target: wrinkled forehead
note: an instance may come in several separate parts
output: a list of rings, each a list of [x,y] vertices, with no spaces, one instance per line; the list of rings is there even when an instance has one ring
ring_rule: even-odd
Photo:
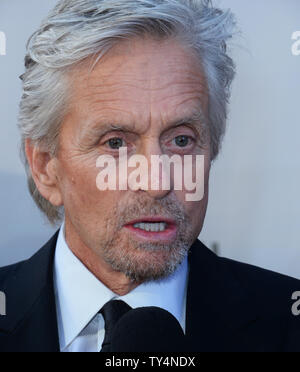
[[[73,69],[71,76],[71,96],[70,109],[79,120],[84,120],[86,124],[96,122],[101,119],[111,122],[115,121],[119,122],[136,123],[141,127],[153,123],[169,123],[200,111],[207,115],[208,97],[206,79],[200,62],[193,52],[174,39],[161,41],[149,39],[136,39],[118,44],[112,49],[91,69],[92,59]]]

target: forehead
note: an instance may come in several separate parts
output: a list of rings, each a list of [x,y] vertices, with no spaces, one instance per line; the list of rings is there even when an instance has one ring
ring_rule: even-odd
[[[73,70],[71,78],[72,84],[71,109],[75,111],[78,116],[84,116],[92,121],[100,118],[113,119],[131,122],[138,122],[145,125],[153,120],[162,121],[170,121],[182,115],[186,115],[200,105],[202,110],[206,114],[208,98],[206,82],[202,67],[198,59],[193,52],[174,39],[160,41],[149,39],[134,39],[119,44],[110,50],[95,66],[91,71],[91,60]]]

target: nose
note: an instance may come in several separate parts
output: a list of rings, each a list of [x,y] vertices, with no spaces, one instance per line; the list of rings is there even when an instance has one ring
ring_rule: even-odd
[[[171,174],[162,164],[161,160],[164,155],[158,142],[159,141],[149,141],[149,143],[145,144],[140,150],[139,154],[143,156],[146,161],[142,174],[148,179],[148,181],[140,184],[139,190],[146,192],[150,197],[157,200],[162,199],[166,196],[173,191],[173,180]]]

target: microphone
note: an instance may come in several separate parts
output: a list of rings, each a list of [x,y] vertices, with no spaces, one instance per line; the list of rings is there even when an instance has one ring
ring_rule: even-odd
[[[115,327],[112,334],[111,345],[111,352],[181,352],[185,350],[185,338],[184,333],[178,321],[172,314],[165,310],[158,307],[142,307],[128,311],[125,315],[120,318]]]

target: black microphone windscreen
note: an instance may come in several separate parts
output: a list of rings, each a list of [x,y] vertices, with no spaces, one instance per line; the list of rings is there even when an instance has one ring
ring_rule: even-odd
[[[119,320],[115,327],[112,335],[111,348],[111,352],[175,352],[184,351],[184,333],[178,321],[172,314],[165,310],[157,307],[141,307],[129,311]]]

